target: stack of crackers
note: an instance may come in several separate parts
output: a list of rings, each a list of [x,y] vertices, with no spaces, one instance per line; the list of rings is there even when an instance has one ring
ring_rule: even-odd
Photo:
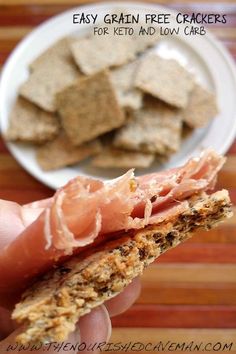
[[[32,62],[29,68],[29,77],[20,88],[18,98],[11,112],[7,137],[10,141],[26,142],[37,145],[36,157],[39,164],[43,170],[52,170],[75,164],[89,157],[93,166],[104,168],[112,168],[149,167],[155,159],[165,159],[180,149],[183,136],[183,127],[186,125],[192,129],[205,126],[217,113],[216,97],[198,84],[193,76],[175,60],[162,58],[149,49],[157,42],[151,37],[144,36],[136,37],[100,37],[88,36],[84,38],[71,37],[61,39]]]

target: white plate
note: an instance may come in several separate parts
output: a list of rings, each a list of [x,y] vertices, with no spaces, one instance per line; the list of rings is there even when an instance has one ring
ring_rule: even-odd
[[[185,141],[180,151],[171,158],[162,168],[167,168],[179,165],[185,162],[190,156],[198,154],[202,149],[210,146],[220,153],[225,153],[234,139],[236,128],[236,102],[235,98],[236,86],[236,74],[234,64],[232,59],[226,50],[210,33],[204,36],[179,36],[161,37],[161,42],[157,45],[156,50],[162,56],[178,60],[196,75],[197,79],[216,93],[220,110],[220,114],[205,128],[196,130],[192,136]],[[41,25],[24,38],[12,53],[3,68],[0,86],[0,126],[3,133],[7,130],[9,113],[16,98],[19,86],[28,78],[28,64],[43,51],[57,40],[67,35],[76,34],[82,35],[91,28],[87,25],[76,25],[72,23],[72,17],[74,13],[82,12],[91,13],[98,13],[100,18],[118,8],[127,9],[128,13],[137,12],[142,14],[151,12],[166,13],[176,13],[163,7],[138,3],[118,2],[79,7],[72,9],[52,18]],[[35,159],[35,149],[30,147],[7,142],[8,148],[18,161],[26,170],[40,181],[53,188],[57,188],[78,174],[94,176],[104,179],[114,177],[123,172],[119,170],[105,170],[89,167],[87,163],[81,163],[75,166],[61,169],[53,172],[42,172]],[[145,170],[137,170],[137,174],[153,172],[160,168],[155,165]]]

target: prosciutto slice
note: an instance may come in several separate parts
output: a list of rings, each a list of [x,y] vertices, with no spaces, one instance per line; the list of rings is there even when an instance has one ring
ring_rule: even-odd
[[[166,171],[139,177],[134,177],[134,171],[130,170],[122,176],[116,179],[104,182],[86,177],[77,177],[56,192],[52,199],[46,201],[41,213],[37,219],[20,233],[18,237],[0,251],[0,294],[19,288],[23,290],[34,277],[49,269],[66,257],[82,251],[85,246],[93,247],[94,242],[100,242],[111,238],[116,232],[126,232],[133,229],[139,229],[151,224],[158,224],[184,212],[188,207],[188,198],[202,191],[206,191],[213,188],[219,171],[226,160],[211,150],[206,150],[199,157],[189,160],[184,166]],[[37,204],[33,203],[26,208],[34,208]]]

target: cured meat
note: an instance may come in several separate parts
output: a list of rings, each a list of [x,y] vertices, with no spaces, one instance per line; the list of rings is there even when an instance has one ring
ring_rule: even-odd
[[[34,277],[49,269],[56,263],[75,253],[82,251],[86,245],[92,247],[93,243],[111,239],[115,232],[142,228],[150,224],[157,224],[183,212],[188,208],[188,197],[203,191],[213,188],[217,174],[224,162],[224,158],[218,155],[213,150],[208,150],[202,153],[200,157],[192,159],[182,167],[162,172],[134,178],[134,173],[132,169],[119,178],[105,182],[85,177],[77,177],[56,192],[53,198],[40,203],[42,208],[41,215],[37,215],[39,209],[37,203],[32,203],[23,208],[37,208],[36,219],[9,244],[0,251],[0,297],[17,289],[24,289]]]

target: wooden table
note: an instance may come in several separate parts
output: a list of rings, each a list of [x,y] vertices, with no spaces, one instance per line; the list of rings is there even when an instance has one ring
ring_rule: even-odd
[[[207,233],[203,231],[198,233],[195,237],[184,244],[162,256],[156,263],[147,270],[142,278],[143,291],[141,295],[133,307],[124,314],[117,317],[112,320],[114,326],[112,341],[121,342],[137,341],[142,342],[181,342],[227,343],[234,342],[234,348],[236,352],[236,214],[232,219],[217,229]],[[34,27],[46,19],[84,1],[77,0],[0,0],[0,64],[2,65],[19,40]],[[0,140],[0,198],[12,200],[21,203],[25,203],[52,195],[53,191],[41,184],[23,170],[9,153],[2,140]],[[222,26],[216,25],[210,27],[212,31],[230,51],[232,55],[236,60],[236,2],[232,0],[228,2],[207,2],[201,1],[194,3],[187,1],[180,3],[163,0],[159,2],[183,12],[206,12],[227,14],[228,23]],[[227,153],[228,159],[220,175],[218,186],[229,189],[233,203],[236,204],[236,141]]]

